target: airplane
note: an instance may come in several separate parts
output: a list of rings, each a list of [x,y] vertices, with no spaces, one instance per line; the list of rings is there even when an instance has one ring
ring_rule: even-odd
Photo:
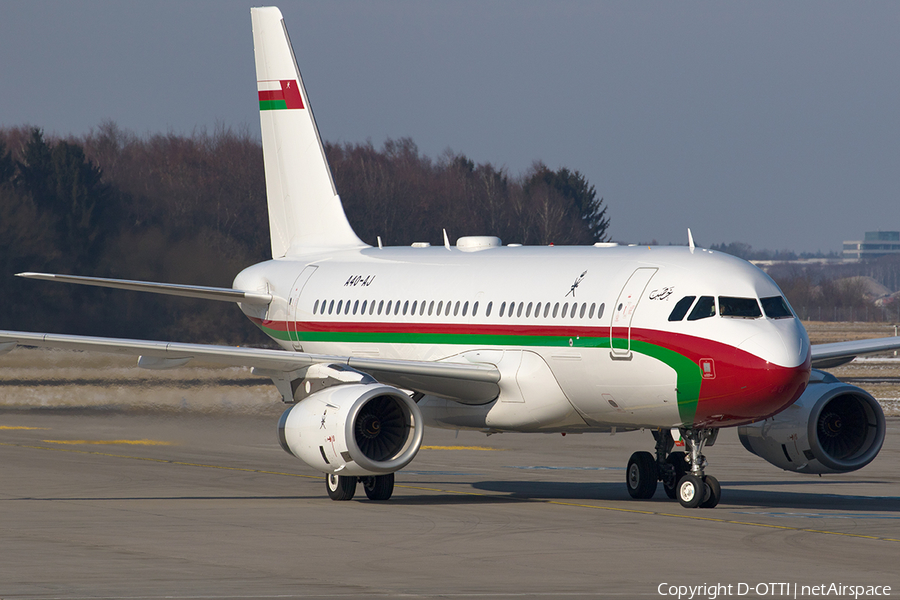
[[[242,270],[230,289],[44,273],[19,273],[21,277],[236,303],[244,315],[279,346],[279,350],[8,331],[0,331],[0,355],[22,345],[137,355],[137,366],[152,370],[179,367],[194,359],[253,368],[252,373],[270,378],[287,406],[277,425],[279,441],[284,450],[325,474],[327,494],[334,500],[351,500],[360,482],[370,500],[390,499],[396,473],[411,463],[422,444],[425,426],[496,433],[610,433],[648,430],[654,437],[652,451],[635,452],[626,464],[626,488],[633,499],[652,498],[661,481],[667,495],[687,508],[713,508],[721,501],[721,485],[707,470],[704,448],[713,446],[722,427],[737,427],[744,448],[779,468],[809,474],[842,473],[862,468],[876,458],[885,437],[885,416],[875,398],[821,370],[848,362],[857,356],[900,347],[900,337],[811,346],[804,327],[773,280],[749,262],[696,246],[688,230],[688,246],[658,247],[600,243],[585,247],[504,245],[496,236],[465,236],[439,246],[419,242],[406,247],[369,246],[358,238],[345,216],[280,9],[251,8],[272,259]],[[675,450],[679,438],[687,451]]]

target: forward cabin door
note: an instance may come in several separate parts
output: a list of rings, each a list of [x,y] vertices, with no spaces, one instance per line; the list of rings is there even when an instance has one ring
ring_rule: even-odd
[[[293,284],[289,300],[288,321],[287,327],[290,339],[295,350],[302,350],[299,334],[298,321],[303,318],[303,313],[299,310],[300,298],[302,292],[309,279],[318,267],[310,265],[305,267]]]
[[[653,267],[642,267],[635,270],[624,286],[611,312],[610,336],[611,342],[611,354],[612,358],[627,359],[631,358],[631,325],[635,311],[650,280],[659,269]]]

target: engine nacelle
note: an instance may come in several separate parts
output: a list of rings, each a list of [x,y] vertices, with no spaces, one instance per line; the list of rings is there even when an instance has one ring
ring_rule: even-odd
[[[321,472],[352,476],[367,476],[391,473],[403,468],[412,461],[421,446],[424,430],[424,423],[420,410],[408,395],[393,387],[373,383],[340,385],[327,388],[312,394],[284,412],[279,421],[278,434],[282,448]]]
[[[882,447],[886,428],[884,414],[878,402],[868,393],[860,388],[843,383],[830,374],[813,370],[808,387],[794,404],[769,419],[737,428],[741,443],[750,452],[783,469],[796,472],[816,474],[849,472],[862,468],[874,459]]]

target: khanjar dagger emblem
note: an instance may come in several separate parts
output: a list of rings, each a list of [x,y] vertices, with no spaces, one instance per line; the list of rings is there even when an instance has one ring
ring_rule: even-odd
[[[573,284],[571,286],[569,291],[566,295],[566,298],[570,293],[574,298],[576,289],[584,278],[587,272],[587,270],[577,277]]]

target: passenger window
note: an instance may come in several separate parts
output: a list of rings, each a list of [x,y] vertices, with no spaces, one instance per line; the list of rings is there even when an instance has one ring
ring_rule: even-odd
[[[316,314],[318,310],[319,302],[318,300],[317,300],[314,305],[313,314]]]
[[[568,310],[568,303],[564,303],[563,306],[561,316],[562,318],[566,318]]]
[[[364,300],[360,311],[360,314],[363,315],[365,314],[367,306],[367,300]]]
[[[584,318],[587,305],[586,303],[583,303],[581,306],[579,317],[580,318]]]
[[[427,301],[423,301],[420,306],[420,309],[419,316],[424,316],[426,308]]]
[[[694,321],[715,316],[715,302],[713,297],[709,296],[702,296],[697,302],[687,319],[689,321]]]
[[[719,314],[724,317],[741,318],[760,318],[762,314],[756,298],[719,297]]]
[[[328,314],[330,315],[332,314],[334,306],[334,300],[331,300],[330,305],[329,303]]]
[[[380,301],[378,307],[378,311],[377,311],[379,316],[382,315],[383,310],[384,306],[384,300]]]
[[[408,311],[409,306],[409,302],[408,300],[404,302],[403,309],[403,315],[406,316]]]
[[[348,300],[345,305],[344,314],[347,315],[350,313],[351,302]]]
[[[501,305],[499,312],[499,316],[502,317],[504,316],[505,306],[506,308],[506,304],[504,301]]]
[[[761,301],[763,310],[768,318],[775,319],[787,318],[794,317],[784,298],[780,296],[773,296],[775,297],[762,298]]]
[[[338,302],[337,311],[336,309],[336,314],[340,314],[342,309],[343,303],[342,299],[341,301]]]
[[[448,301],[446,305],[445,310],[444,316],[449,316],[450,314],[452,301]]]
[[[410,314],[413,316],[415,316],[416,310],[418,305],[418,301],[414,301],[411,309]]]
[[[492,300],[487,306],[485,316],[489,318],[492,310]]]
[[[473,304],[472,315],[473,317],[477,316],[478,309],[479,305],[479,302],[477,301]]]
[[[359,302],[357,299],[354,303],[353,310],[353,314],[356,315],[359,307]]]
[[[605,303],[601,303],[597,313],[597,318],[600,319],[602,318],[605,307]]]
[[[533,305],[533,303],[529,302],[526,309],[526,318],[530,317]]]
[[[467,300],[463,305],[462,314],[462,315],[464,318],[467,314],[469,304]]]
[[[543,315],[543,318],[547,319],[550,309],[550,304],[549,302],[545,304]]]
[[[460,301],[457,301],[454,306],[453,312],[453,316],[458,316],[460,305]]]
[[[394,314],[395,316],[399,314],[400,308],[400,302],[399,300],[395,303]]]
[[[443,301],[439,301],[437,308],[436,315],[439,316],[441,315],[443,307]]]
[[[369,313],[370,316],[374,314],[376,306],[376,302],[374,301],[370,304]]]
[[[521,317],[522,315],[523,310],[524,306],[524,302],[519,302],[518,307],[516,314],[517,317]]]
[[[589,319],[593,318],[596,306],[596,303],[592,303],[589,310],[588,317]]]
[[[556,318],[558,314],[559,304],[560,303],[556,302],[553,308],[552,317],[555,318]]]
[[[681,321],[687,313],[690,307],[696,298],[696,296],[685,296],[677,302],[668,318],[669,322]]]

